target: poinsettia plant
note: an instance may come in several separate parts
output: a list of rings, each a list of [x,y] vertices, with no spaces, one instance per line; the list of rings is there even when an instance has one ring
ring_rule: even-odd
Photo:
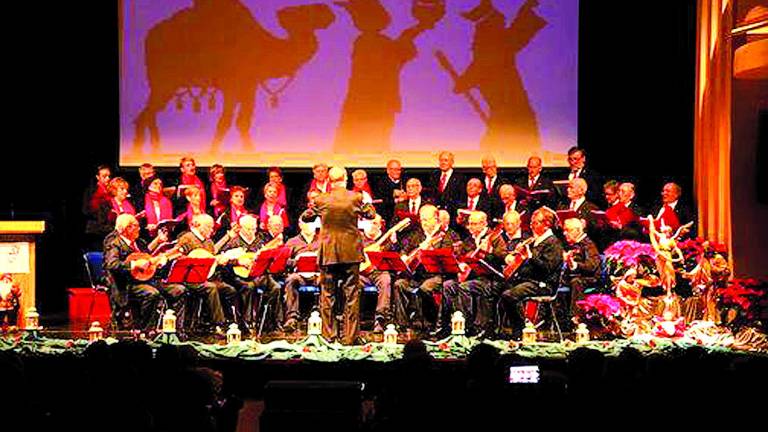
[[[621,302],[614,296],[603,294],[592,294],[577,302],[578,307],[577,316],[578,323],[585,323],[592,333],[599,335],[617,335],[620,333],[621,311]]]
[[[753,278],[733,278],[725,288],[721,288],[717,292],[720,301],[721,309],[725,311],[725,317],[724,322],[730,326],[739,327],[754,320],[760,316],[760,308],[765,306],[768,295],[768,280]]]
[[[630,267],[641,265],[645,265],[652,272],[655,268],[653,262],[656,256],[656,252],[650,244],[627,240],[623,241],[615,242],[604,251],[606,266],[609,275],[619,276],[624,274],[625,270]]]

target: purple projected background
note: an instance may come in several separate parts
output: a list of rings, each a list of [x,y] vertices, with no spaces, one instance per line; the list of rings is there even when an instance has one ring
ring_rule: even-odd
[[[444,16],[435,26],[414,38],[418,55],[403,65],[399,78],[401,110],[395,114],[388,152],[379,151],[363,142],[352,151],[334,153],[334,142],[348,88],[353,45],[359,34],[347,10],[330,2],[315,2],[329,5],[336,20],[326,28],[316,30],[318,51],[302,66],[280,94],[276,108],[270,107],[269,96],[262,88],[255,92],[255,106],[249,131],[253,149],[245,152],[234,118],[216,153],[210,150],[224,103],[221,91],[216,91],[214,108],[209,110],[209,96],[201,98],[201,112],[196,112],[189,96],[182,100],[182,109],[178,110],[173,98],[155,115],[161,146],[152,147],[149,132],[140,148],[134,144],[136,133],[135,122],[148,101],[150,90],[145,61],[145,40],[151,27],[198,2],[177,0],[123,0],[121,14],[121,126],[120,163],[128,166],[148,162],[158,165],[177,165],[180,156],[192,154],[201,166],[218,162],[230,166],[308,166],[318,161],[356,166],[383,166],[389,157],[399,157],[405,166],[435,166],[437,150],[447,149],[456,153],[456,166],[478,166],[483,149],[480,144],[487,126],[464,97],[453,92],[454,82],[437,61],[434,52],[441,49],[461,75],[473,59],[472,46],[475,24],[459,15],[476,7],[481,0],[447,0]],[[538,126],[541,148],[510,148],[493,152],[501,166],[523,165],[530,154],[539,154],[549,165],[564,165],[566,149],[577,142],[577,119],[578,0],[541,0],[535,11],[546,23],[514,57]],[[277,38],[287,38],[288,34],[278,21],[276,12],[283,7],[311,4],[311,0],[242,0],[254,19]],[[391,23],[382,33],[393,39],[416,23],[408,0],[381,0],[391,17]],[[525,2],[521,0],[494,0],[492,5],[505,16],[508,26]],[[470,91],[486,113],[490,109],[477,87]],[[269,79],[265,85],[274,90],[281,87],[287,79]]]

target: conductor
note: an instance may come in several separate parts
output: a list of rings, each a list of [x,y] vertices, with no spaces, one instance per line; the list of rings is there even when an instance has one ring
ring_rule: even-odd
[[[306,210],[300,218],[304,221],[312,221],[319,215],[322,224],[319,235],[319,250],[318,257],[321,274],[320,312],[322,320],[322,335],[329,340],[337,338],[336,321],[333,314],[337,286],[340,284],[344,296],[343,321],[344,332],[341,342],[346,345],[355,344],[358,335],[359,323],[360,289],[358,285],[359,277],[359,264],[364,260],[362,235],[357,226],[359,217],[371,219],[375,216],[375,209],[369,204],[363,204],[361,194],[347,190],[347,173],[343,167],[332,167],[329,171],[329,179],[331,183],[331,191],[318,196],[315,200],[315,206]]]

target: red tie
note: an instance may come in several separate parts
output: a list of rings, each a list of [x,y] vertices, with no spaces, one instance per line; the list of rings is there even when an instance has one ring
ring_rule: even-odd
[[[441,177],[439,185],[439,191],[441,194],[444,190],[446,185],[447,177],[447,173],[445,172],[443,172],[441,176]]]
[[[529,189],[532,189],[534,186],[535,182],[533,178],[529,178]]]
[[[486,188],[489,193],[491,192],[492,184],[491,179],[492,178],[488,177],[486,179]]]
[[[135,241],[131,243],[131,246],[134,252],[140,252],[140,250],[135,242]]]
[[[415,201],[411,201],[411,214],[416,214],[416,203]]]
[[[470,198],[468,208],[472,211],[476,210],[475,209],[475,202],[474,198]]]

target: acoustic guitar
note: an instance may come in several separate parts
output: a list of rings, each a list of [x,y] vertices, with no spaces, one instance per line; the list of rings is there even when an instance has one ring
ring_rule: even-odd
[[[140,261],[144,261],[139,265],[131,265],[131,275],[133,279],[141,282],[145,282],[153,278],[160,264],[164,260],[169,261],[184,255],[177,246],[166,252],[155,256],[153,256],[144,252],[132,252],[126,259],[130,264]]]
[[[372,264],[366,252],[379,252],[384,243],[390,238],[393,233],[398,232],[407,227],[411,222],[411,218],[405,218],[399,222],[382,235],[381,235],[377,241],[365,247],[364,252],[365,261],[360,264],[360,274],[368,274],[372,269]]]
[[[243,279],[249,279],[253,265],[261,252],[279,247],[283,244],[283,235],[279,234],[278,236],[266,243],[256,252],[245,252],[237,258],[237,264],[233,266],[234,273],[239,277]]]
[[[501,222],[492,230],[487,231],[485,235],[481,238],[480,243],[474,250],[465,256],[464,261],[472,261],[476,259],[481,252],[485,253],[484,247],[486,247],[492,243],[503,231],[503,225]],[[459,283],[467,280],[472,271],[472,267],[468,266],[457,275]]]
[[[515,251],[511,252],[515,260],[505,266],[503,273],[506,280],[510,279],[515,275],[519,268],[527,259],[522,257],[521,253],[524,248],[535,241],[535,237],[530,237],[532,238],[527,239],[516,246]]]

